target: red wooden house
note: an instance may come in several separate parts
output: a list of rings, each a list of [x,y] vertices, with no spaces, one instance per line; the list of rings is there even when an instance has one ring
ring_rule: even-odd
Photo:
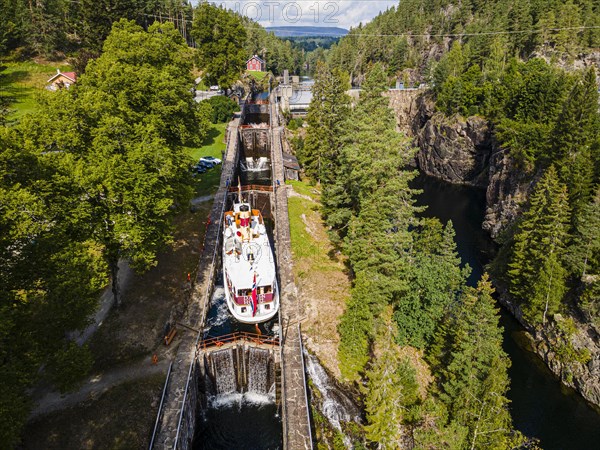
[[[263,72],[266,70],[266,66],[265,62],[261,58],[256,55],[255,55],[248,59],[246,64],[247,66],[247,70],[250,71],[259,71]]]

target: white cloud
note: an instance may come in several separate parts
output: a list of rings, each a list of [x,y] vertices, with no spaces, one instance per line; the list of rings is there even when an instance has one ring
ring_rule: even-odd
[[[360,23],[364,24],[383,11],[398,4],[398,0],[287,0],[227,0],[223,1],[212,1],[216,4],[223,5],[228,8],[241,13],[255,20],[265,27],[272,26],[324,26],[348,28],[356,26]]]

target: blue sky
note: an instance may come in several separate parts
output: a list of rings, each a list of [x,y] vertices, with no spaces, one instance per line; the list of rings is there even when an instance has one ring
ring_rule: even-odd
[[[366,23],[382,11],[398,4],[398,0],[281,0],[228,0],[211,2],[224,5],[228,8],[239,12],[255,20],[264,26],[326,26],[348,28],[356,26],[361,22]]]

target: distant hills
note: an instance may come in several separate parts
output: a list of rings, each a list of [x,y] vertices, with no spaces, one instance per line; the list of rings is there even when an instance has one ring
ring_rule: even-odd
[[[276,26],[274,27],[266,27],[266,31],[273,32],[278,37],[282,38],[297,37],[330,37],[337,38],[342,37],[348,34],[348,30],[342,28],[336,27],[301,26]]]

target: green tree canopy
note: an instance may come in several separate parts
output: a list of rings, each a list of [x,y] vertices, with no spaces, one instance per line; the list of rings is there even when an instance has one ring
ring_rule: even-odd
[[[396,343],[396,333],[391,308],[387,308],[382,315],[374,341],[374,348],[375,358],[366,371],[365,377],[367,381],[362,390],[365,397],[365,406],[368,424],[365,428],[367,439],[386,449],[400,449],[404,447],[410,429],[405,425],[411,414],[406,412],[410,407],[416,404],[419,399],[418,387],[416,379],[416,372],[407,358],[401,356],[400,349]]]
[[[18,440],[20,429],[27,418],[29,403],[26,390],[42,376],[64,389],[71,387],[76,379],[69,372],[68,367],[78,367],[84,371],[89,365],[89,351],[84,347],[70,353],[69,361],[61,357],[69,346],[67,336],[70,331],[84,328],[97,303],[100,288],[107,282],[106,269],[102,256],[101,248],[90,236],[89,219],[81,205],[81,199],[74,197],[75,187],[69,168],[60,154],[52,152],[40,153],[26,141],[20,131],[2,128],[0,130],[0,285],[0,392],[0,420],[3,424],[0,433],[0,441],[9,447],[14,446]],[[47,371],[39,372],[40,365],[46,365]]]
[[[239,107],[237,103],[233,100],[225,96],[221,95],[217,95],[207,100],[202,101],[210,106],[211,117],[211,121],[213,124],[220,123],[225,123],[230,121],[234,112],[239,111]]]
[[[552,165],[540,180],[531,196],[529,208],[524,214],[515,238],[512,257],[509,266],[510,292],[522,302],[524,315],[530,323],[539,324],[545,321],[547,314],[553,314],[559,310],[566,288],[565,283],[567,274],[563,264],[568,236],[568,225],[570,217],[567,190],[566,186],[559,181],[556,169]]]
[[[395,300],[395,311],[394,315],[398,329],[398,340],[400,344],[413,346],[419,348],[425,348],[430,342],[439,323],[448,312],[449,308],[456,302],[460,293],[463,288],[470,269],[460,269],[460,260],[456,250],[454,229],[450,221],[444,228],[438,219],[422,219],[420,225],[413,233],[415,237],[415,242],[409,267],[410,276],[407,289]]]
[[[512,435],[512,422],[508,409],[509,400],[505,397],[509,387],[507,371],[510,365],[510,360],[502,348],[502,329],[499,325],[498,310],[492,297],[494,290],[487,275],[484,275],[476,288],[466,288],[457,307],[445,326],[442,341],[442,352],[434,356],[435,361],[434,368],[439,374],[440,398],[448,407],[450,421],[469,429],[466,439],[461,448],[483,449],[496,448],[514,448],[515,440],[521,438]]]
[[[238,15],[207,2],[200,2],[194,12],[194,21],[192,27],[192,35],[198,48],[199,65],[205,72],[206,79],[211,84],[216,84],[223,88],[229,88],[234,82],[238,80],[246,62],[249,57],[244,48],[247,36],[242,20]]]
[[[348,116],[350,112],[350,99],[345,92],[349,84],[347,78],[339,70],[331,71],[325,63],[318,63],[315,75],[315,82],[312,89],[312,98],[307,117],[308,128],[303,149],[299,156],[305,170],[310,177],[326,185],[332,182],[336,176],[339,168],[339,160],[342,149],[342,141],[345,134],[344,128],[347,123]]]

